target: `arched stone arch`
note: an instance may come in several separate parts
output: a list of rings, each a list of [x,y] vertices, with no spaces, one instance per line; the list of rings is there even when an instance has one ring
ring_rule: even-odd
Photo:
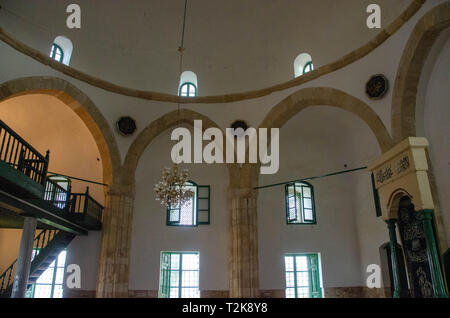
[[[367,124],[374,134],[382,152],[389,150],[393,145],[393,141],[385,126],[379,117],[372,108],[358,98],[339,90],[327,87],[318,87],[314,88],[307,88],[299,90],[286,98],[271,110],[260,125],[261,128],[280,128],[290,119],[298,113],[308,107],[315,106],[330,106],[337,107],[350,112],[357,116]]]
[[[106,120],[96,106],[89,97],[80,90],[70,83],[60,78],[36,76],[32,77],[19,78],[0,84],[0,102],[12,98],[23,95],[34,94],[44,94],[54,96],[68,106],[77,114],[87,127],[91,133],[98,147],[101,156],[103,167],[103,179],[105,183],[112,184],[116,181],[120,167],[120,157],[118,148],[113,133]]]
[[[203,130],[210,128],[220,128],[216,123],[206,116],[194,111],[187,109],[183,109],[179,111],[174,111],[166,114],[155,120],[143,130],[133,142],[129,149],[124,162],[123,169],[123,183],[126,187],[134,184],[135,173],[138,165],[139,160],[148,145],[159,135],[166,130],[179,124],[185,124],[194,125],[194,120],[201,120]]]
[[[415,111],[416,107],[417,91],[423,67],[433,45],[441,32],[450,26],[450,1],[446,2],[435,7],[421,18],[415,27],[409,39],[402,56],[396,78],[393,96],[391,114],[391,123],[393,138],[396,143],[410,136],[416,136],[416,124]]]
[[[394,190],[389,197],[387,204],[386,210],[388,214],[385,219],[398,219],[398,211],[400,206],[400,202],[403,198],[407,197],[411,199],[411,202],[413,202],[413,197],[406,189],[402,188],[397,188],[399,189]]]

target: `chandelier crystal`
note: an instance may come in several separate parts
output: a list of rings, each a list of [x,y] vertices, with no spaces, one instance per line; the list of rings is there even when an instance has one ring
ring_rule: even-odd
[[[162,180],[156,184],[154,189],[156,193],[156,200],[161,202],[161,204],[167,207],[182,206],[189,202],[194,194],[191,190],[187,189],[185,186],[188,176],[188,170],[186,169],[181,170],[178,164],[174,164],[172,168],[165,167],[162,173]]]

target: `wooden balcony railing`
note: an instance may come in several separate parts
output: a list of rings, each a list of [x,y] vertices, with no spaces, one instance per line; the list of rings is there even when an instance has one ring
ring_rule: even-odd
[[[13,168],[23,173],[35,182],[44,186],[48,169],[49,157],[49,152],[48,150],[45,157],[42,155],[21,137],[2,121],[0,119],[0,160],[8,164]]]

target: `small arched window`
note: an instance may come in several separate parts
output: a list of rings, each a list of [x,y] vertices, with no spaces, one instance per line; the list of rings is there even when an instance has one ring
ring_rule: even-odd
[[[301,53],[303,54],[298,55],[294,62],[294,73],[295,77],[297,77],[307,73],[314,70],[314,66],[313,64],[311,55],[310,55],[306,53]]]
[[[190,71],[186,71],[181,74],[179,88],[178,95],[184,97],[193,97],[198,96],[198,83],[196,74]]]
[[[71,41],[67,37],[61,36],[57,36],[59,37],[56,37],[52,45],[50,55],[51,58],[66,65],[69,65],[71,57],[73,50],[73,45]]]
[[[171,206],[167,209],[167,225],[172,226],[193,226],[210,224],[210,185],[198,185],[191,181],[186,182],[184,187],[192,192],[192,196],[188,202],[181,206],[177,205]]]
[[[287,224],[315,224],[316,222],[315,208],[314,197],[314,193],[312,185],[308,183],[304,182],[295,182],[286,185],[285,189],[286,211]]]
[[[55,60],[62,63],[63,61],[64,53],[61,47],[58,45],[54,43],[51,50],[50,57]]]
[[[303,74],[305,74],[314,70],[314,67],[312,61],[309,62],[305,65],[303,70]]]

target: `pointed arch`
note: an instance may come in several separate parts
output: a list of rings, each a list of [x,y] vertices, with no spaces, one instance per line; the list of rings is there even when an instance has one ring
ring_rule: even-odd
[[[290,119],[298,113],[308,107],[315,106],[330,106],[337,107],[352,113],[364,121],[369,127],[375,136],[382,152],[389,150],[393,145],[393,141],[385,126],[379,117],[371,107],[359,99],[342,91],[333,88],[325,87],[318,87],[314,88],[308,88],[302,89],[290,95],[277,105],[270,111],[260,125],[261,128],[280,128]]]
[[[202,120],[202,125],[203,131],[209,128],[216,128],[220,127],[216,123],[206,116],[194,111],[187,109],[181,109],[178,117],[178,111],[173,111],[162,116],[154,121],[143,130],[133,142],[129,149],[124,162],[123,169],[123,179],[124,185],[130,185],[134,184],[135,175],[139,160],[147,147],[156,137],[166,130],[176,126],[179,124],[188,124],[192,126],[194,125],[194,120]]]
[[[32,77],[19,78],[0,84],[0,102],[14,97],[31,94],[43,94],[53,96],[60,100],[74,111],[84,123],[92,135],[98,147],[102,161],[103,169],[103,178],[104,182],[111,185],[117,178],[120,167],[120,157],[118,147],[112,131],[107,122],[97,107],[87,95],[70,83],[60,78],[36,76]]]
[[[409,39],[402,56],[396,78],[393,96],[391,114],[391,123],[393,138],[395,142],[399,142],[408,137],[412,136],[416,136],[416,120],[415,113],[417,100],[417,91],[424,65],[432,47],[442,31],[450,26],[450,1],[446,2],[435,7],[422,17],[416,25]]]

